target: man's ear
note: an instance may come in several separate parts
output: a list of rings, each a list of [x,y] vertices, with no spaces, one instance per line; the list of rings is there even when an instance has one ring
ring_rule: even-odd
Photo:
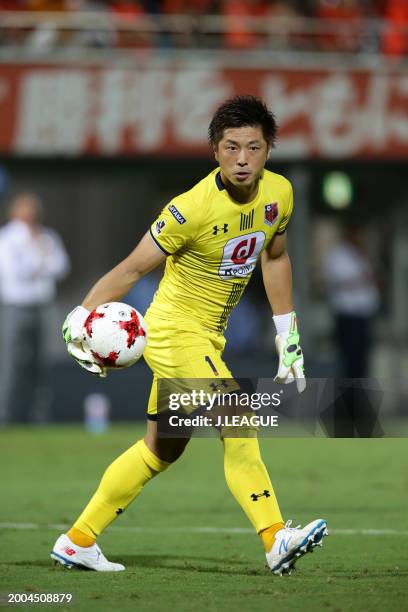
[[[214,145],[213,147],[213,151],[215,159],[218,162],[219,161],[218,156],[218,151],[217,153],[218,145]]]

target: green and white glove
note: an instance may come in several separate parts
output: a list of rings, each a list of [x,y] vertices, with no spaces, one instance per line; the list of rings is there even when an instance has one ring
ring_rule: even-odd
[[[99,364],[90,351],[85,348],[82,341],[83,328],[86,320],[90,313],[87,309],[81,306],[78,306],[68,314],[63,324],[62,331],[63,337],[66,344],[68,353],[80,366],[96,376],[103,378],[107,376],[107,369]]]
[[[299,394],[306,388],[306,381],[304,373],[304,361],[303,352],[299,343],[299,335],[297,327],[296,314],[293,310],[290,314],[276,315],[273,317],[277,332],[275,340],[276,349],[279,357],[279,365],[277,374],[274,379],[277,383],[289,384],[295,381]]]

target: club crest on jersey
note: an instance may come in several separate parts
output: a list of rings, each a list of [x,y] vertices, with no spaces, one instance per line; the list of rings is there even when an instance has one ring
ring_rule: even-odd
[[[166,224],[165,220],[158,220],[155,225],[154,227],[154,231],[156,235],[159,235],[162,231],[164,228]]]
[[[187,221],[186,220],[184,217],[178,210],[174,205],[170,205],[168,208],[169,211],[173,216],[179,224],[183,224]]]
[[[265,206],[264,219],[264,223],[269,226],[273,226],[276,221],[278,217],[278,204],[279,203],[275,202],[274,203],[266,204]]]

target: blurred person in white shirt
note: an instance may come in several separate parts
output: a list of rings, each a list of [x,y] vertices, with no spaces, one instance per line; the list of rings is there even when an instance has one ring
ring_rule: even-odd
[[[326,255],[323,265],[323,274],[328,293],[329,301],[334,315],[336,342],[339,353],[340,363],[340,376],[347,378],[366,378],[369,373],[369,358],[372,341],[372,322],[379,309],[380,298],[373,264],[368,254],[365,244],[365,237],[363,229],[360,225],[349,222],[344,227],[341,241],[333,245]]]
[[[47,366],[44,344],[46,330],[45,324],[49,314],[49,308],[56,296],[56,283],[67,275],[70,267],[69,258],[61,239],[55,231],[41,224],[42,206],[39,198],[33,193],[21,193],[13,199],[9,209],[9,221],[0,230],[0,292],[1,314],[0,337],[0,424],[45,418],[44,411],[48,395],[46,370]]]

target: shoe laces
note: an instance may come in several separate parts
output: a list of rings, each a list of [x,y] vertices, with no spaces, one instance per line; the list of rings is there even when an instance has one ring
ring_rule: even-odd
[[[286,521],[285,526],[284,525],[285,530],[291,531],[295,531],[301,528],[301,526],[300,524],[295,527],[291,527],[293,521],[290,519]]]

